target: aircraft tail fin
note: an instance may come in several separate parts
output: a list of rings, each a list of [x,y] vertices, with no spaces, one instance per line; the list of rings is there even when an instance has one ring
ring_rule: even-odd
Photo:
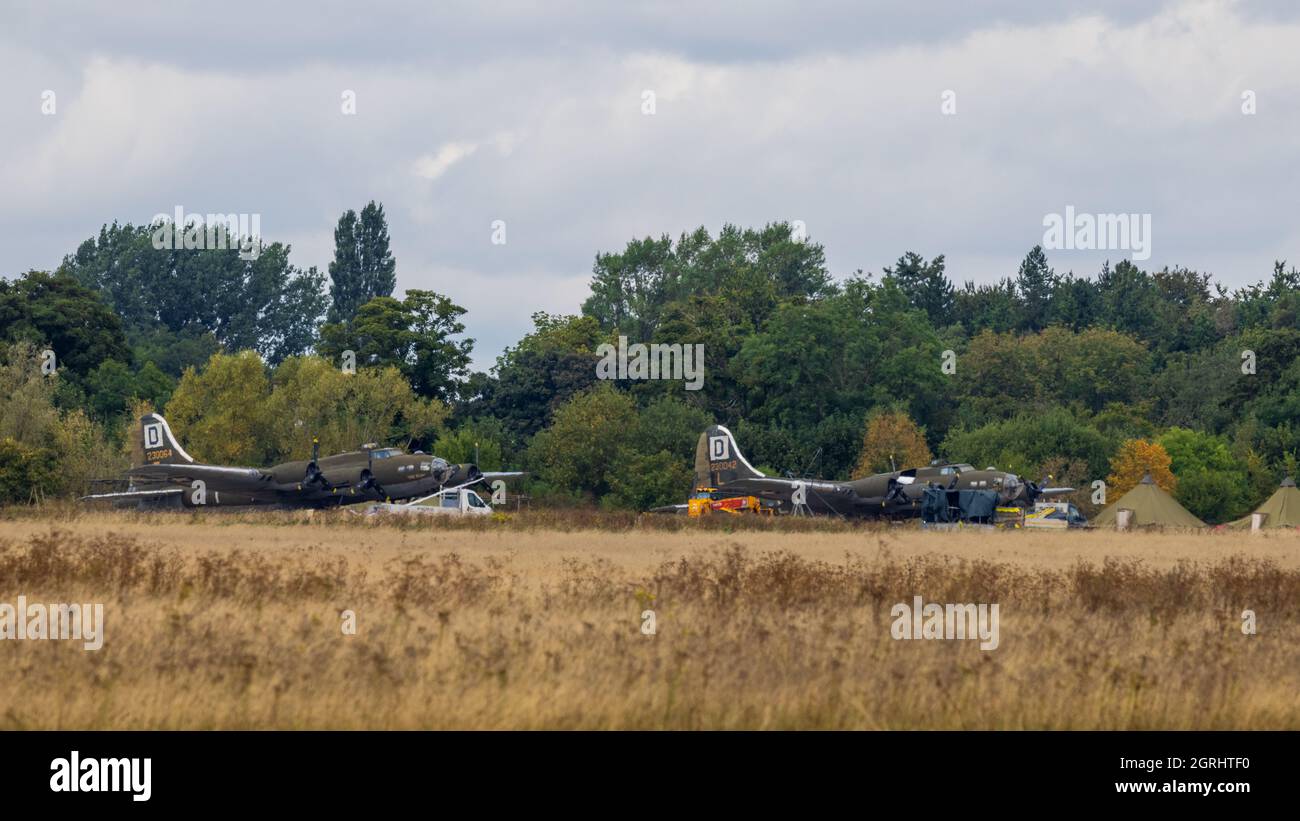
[[[695,488],[718,488],[742,478],[763,478],[764,474],[755,469],[743,456],[731,432],[724,426],[714,424],[699,436],[695,458]]]
[[[159,414],[151,413],[140,417],[142,439],[141,440],[145,464],[192,464],[196,461],[185,451],[177,441],[164,417]]]

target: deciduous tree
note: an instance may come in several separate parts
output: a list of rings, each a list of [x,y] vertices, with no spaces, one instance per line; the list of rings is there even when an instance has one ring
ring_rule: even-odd
[[[1111,473],[1106,479],[1108,496],[1116,499],[1134,488],[1148,472],[1156,484],[1165,491],[1172,493],[1177,490],[1178,480],[1170,469],[1171,459],[1164,447],[1157,442],[1142,440],[1126,440],[1111,460]]]
[[[868,420],[861,451],[853,476],[857,477],[909,467],[927,465],[933,458],[922,431],[907,414],[896,411],[885,411],[874,415]]]

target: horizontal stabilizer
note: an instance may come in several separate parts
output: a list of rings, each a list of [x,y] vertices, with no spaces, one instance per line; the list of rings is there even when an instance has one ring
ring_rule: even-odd
[[[260,470],[253,468],[232,467],[183,463],[185,464],[151,464],[131,468],[126,472],[129,476],[161,481],[189,481],[195,479],[232,479],[261,480],[265,474]]]
[[[115,492],[87,495],[79,498],[79,501],[112,500],[141,499],[158,498],[184,493],[186,489],[179,487],[163,489]]]

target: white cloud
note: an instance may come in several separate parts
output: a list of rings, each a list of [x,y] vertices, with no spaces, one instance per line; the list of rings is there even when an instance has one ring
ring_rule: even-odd
[[[477,152],[478,144],[471,142],[451,142],[441,146],[436,153],[423,155],[416,160],[413,169],[416,176],[429,180],[434,180],[441,176],[454,165]]]
[[[525,19],[568,36],[561,44],[466,18],[445,21],[479,37],[434,66],[417,34],[439,26],[412,5],[386,26],[396,40],[382,51],[363,39],[327,62],[322,51],[243,44],[238,59],[165,52],[162,34],[128,38],[127,29],[167,22],[76,19],[109,45],[68,54],[58,12],[30,11],[31,43],[0,49],[0,105],[6,114],[0,141],[0,212],[0,274],[51,267],[107,221],[144,221],[179,204],[194,212],[259,212],[267,238],[295,240],[294,263],[326,267],[337,215],[375,198],[388,212],[400,287],[437,289],[471,309],[465,320],[482,364],[527,331],[533,310],[577,312],[595,253],[619,249],[632,237],[785,219],[803,219],[836,274],[879,269],[906,251],[947,255],[953,279],[987,281],[1011,274],[1029,247],[1041,240],[1043,216],[1072,204],[1083,213],[1151,212],[1155,239],[1150,265],[1189,264],[1237,286],[1269,275],[1274,257],[1297,258],[1293,192],[1278,180],[1300,164],[1300,26],[1296,10],[1190,0],[1138,18],[1126,4],[1102,14],[1056,15],[1027,0],[995,24],[973,22],[958,3],[939,29],[909,18],[891,29],[891,12],[835,5],[815,15],[794,4],[760,16],[600,10],[562,4]],[[1058,269],[1094,275],[1106,253],[1052,252],[1048,260]],[[38,94],[47,87],[59,92],[58,116],[41,117]],[[340,23],[304,16],[304,42]],[[1258,93],[1258,115],[1241,115],[1240,92]],[[338,110],[342,89],[357,91],[356,116]],[[955,90],[958,114],[942,116],[940,93]],[[495,219],[508,225],[507,245],[490,243]],[[656,91],[656,114],[641,114],[644,89]]]

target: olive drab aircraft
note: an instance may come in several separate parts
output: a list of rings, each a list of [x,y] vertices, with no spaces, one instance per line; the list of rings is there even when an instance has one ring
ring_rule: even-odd
[[[712,425],[699,437],[695,457],[695,484],[697,492],[707,492],[719,498],[735,496],[753,496],[776,503],[780,512],[841,515],[847,517],[911,517],[920,515],[924,491],[928,487],[938,487],[948,490],[987,490],[998,492],[998,506],[1030,508],[1039,496],[1072,493],[1072,488],[1042,487],[1037,483],[1020,479],[1017,475],[990,468],[979,470],[968,464],[935,462],[927,466],[871,475],[850,481],[835,481],[767,476],[753,467],[742,454],[731,432],[725,426]]]
[[[163,416],[149,413],[140,418],[144,464],[128,469],[129,490],[83,496],[82,501],[151,502],[185,507],[267,505],[294,507],[322,507],[363,502],[414,499],[484,481],[524,475],[518,472],[482,472],[475,464],[452,464],[444,459],[420,452],[407,454],[402,449],[368,444],[355,451],[320,457],[318,442],[314,441],[310,460],[286,462],[266,469],[212,465],[196,462],[179,444]]]

